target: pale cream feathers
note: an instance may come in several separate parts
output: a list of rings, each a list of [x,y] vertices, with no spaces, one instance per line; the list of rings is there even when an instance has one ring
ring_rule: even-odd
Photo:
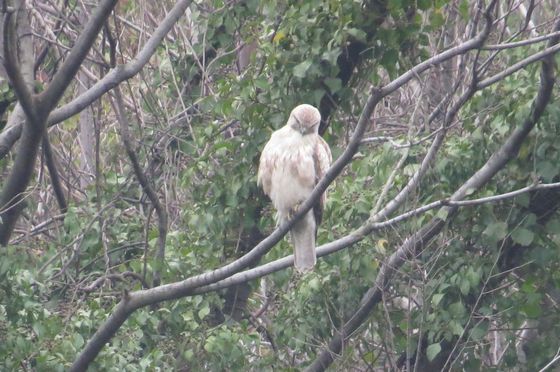
[[[274,206],[278,213],[279,221],[289,219],[300,203],[307,199],[315,186],[329,168],[332,161],[332,156],[328,145],[318,133],[321,117],[319,111],[313,106],[306,104],[302,104],[293,109],[285,126],[274,132],[262,151],[258,171],[257,182],[271,199]],[[315,207],[293,226],[291,232],[292,242],[294,246],[295,266],[298,271],[305,272],[311,270],[316,262],[315,245],[316,231],[321,220],[326,194],[325,192]]]

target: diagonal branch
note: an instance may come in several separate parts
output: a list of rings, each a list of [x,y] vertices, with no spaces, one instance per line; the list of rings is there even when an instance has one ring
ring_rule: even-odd
[[[132,164],[136,176],[143,190],[150,200],[158,216],[158,227],[159,233],[158,238],[156,256],[156,269],[154,269],[153,287],[159,286],[161,282],[161,276],[160,271],[163,267],[167,232],[168,216],[166,211],[159,199],[157,194],[153,188],[141,167],[132,145],[129,130],[129,122],[126,113],[121,93],[120,88],[116,87],[114,92],[115,96],[114,108],[116,112],[118,121],[120,126],[120,134],[128,156]]]
[[[549,40],[560,35],[560,31],[556,31],[545,35],[529,39],[519,41],[494,45],[486,45],[481,49],[486,50],[499,50],[516,48],[531,45],[540,42]]]
[[[527,67],[528,65],[540,60],[544,59],[551,55],[553,55],[559,51],[560,51],[560,44],[556,44],[547,48],[524,59],[505,69],[499,73],[480,82],[477,86],[478,89],[482,89],[487,87],[499,81],[523,68]]]
[[[47,126],[52,126],[77,114],[117,85],[137,74],[146,64],[154,53],[161,42],[190,5],[193,0],[179,0],[173,7],[148,40],[136,57],[128,63],[117,66],[85,92],[75,99],[52,112],[47,122]],[[4,154],[0,153],[0,157]]]
[[[17,11],[25,11],[21,8],[17,10],[8,9],[4,15],[3,26],[4,65],[8,76],[13,87],[17,98],[21,105],[25,114],[30,118],[34,118],[36,115],[33,99],[33,94],[26,83],[19,66],[18,56],[17,25],[16,17],[13,15]]]
[[[43,135],[42,144],[43,153],[46,165],[49,173],[54,194],[62,214],[66,213],[68,209],[68,205],[65,197],[56,163],[50,142],[47,131],[45,131]]]
[[[331,340],[327,348],[322,351],[308,368],[307,371],[323,371],[334,361],[334,357],[341,352],[343,345],[354,331],[365,322],[373,308],[381,301],[383,292],[398,269],[409,259],[415,257],[418,251],[424,248],[429,241],[439,234],[447,222],[439,218],[434,218],[414,234],[407,238],[398,250],[392,254],[381,268],[373,285],[365,294],[358,309]],[[478,189],[484,185],[512,159],[516,156],[521,144],[540,118],[551,98],[555,80],[554,73],[554,60],[549,56],[543,62],[541,74],[541,85],[529,116],[520,127],[515,130],[506,141],[473,176],[472,176],[450,197],[450,201],[458,201],[463,199],[469,191]],[[449,219],[457,210],[458,206],[444,207]],[[559,38],[554,38],[550,42],[557,43]]]
[[[106,20],[119,0],[103,0],[97,7],[91,16],[61,67],[60,67],[47,87],[38,97],[40,104],[40,109],[45,113],[49,113],[56,105],[73,79],[96,39],[98,34]]]

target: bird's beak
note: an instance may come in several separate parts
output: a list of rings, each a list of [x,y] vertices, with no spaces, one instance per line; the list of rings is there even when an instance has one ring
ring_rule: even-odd
[[[296,125],[292,125],[292,127],[298,131],[302,135],[306,134],[305,133],[305,129],[301,122],[295,117],[294,118]]]

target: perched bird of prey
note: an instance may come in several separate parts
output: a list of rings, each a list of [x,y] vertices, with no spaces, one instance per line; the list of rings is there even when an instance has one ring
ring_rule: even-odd
[[[285,126],[274,132],[262,151],[260,159],[257,180],[258,184],[270,198],[276,210],[279,222],[289,219],[299,206],[309,195],[330,166],[332,159],[330,148],[318,133],[321,116],[318,109],[308,104],[302,104],[293,109]],[[321,221],[326,195],[324,193],[315,207],[294,225],[291,230],[291,239],[294,246],[295,268],[301,272],[306,272],[312,269],[316,262],[315,243],[317,228]]]

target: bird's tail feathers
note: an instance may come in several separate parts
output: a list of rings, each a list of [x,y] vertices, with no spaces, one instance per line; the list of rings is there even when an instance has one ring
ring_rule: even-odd
[[[315,241],[316,233],[316,228],[315,219],[311,210],[299,221],[295,224],[291,231],[291,236],[294,247],[294,263],[296,270],[303,272],[307,272],[312,270],[316,263]]]

